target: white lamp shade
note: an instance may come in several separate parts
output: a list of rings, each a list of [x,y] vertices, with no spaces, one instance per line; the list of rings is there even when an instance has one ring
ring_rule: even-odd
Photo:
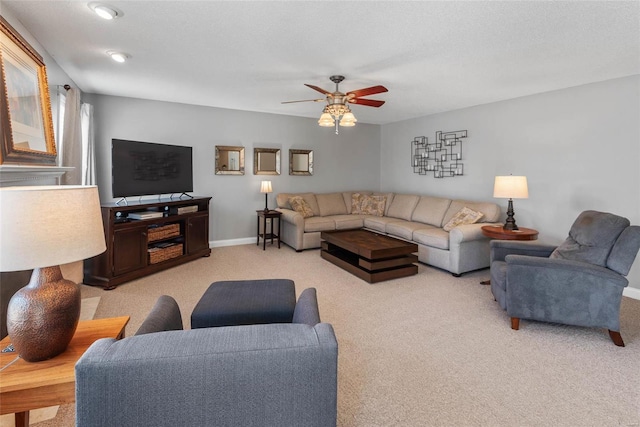
[[[324,114],[323,112],[318,122],[318,124],[323,127],[330,127],[334,126],[335,122],[333,118],[330,114],[325,112]]]
[[[261,187],[260,192],[263,193],[270,193],[272,192],[272,188],[271,181],[261,181]]]
[[[93,186],[25,186],[0,188],[0,271],[16,271],[55,266],[89,258],[106,251],[103,225],[97,187]]]
[[[498,198],[528,198],[528,188],[526,176],[508,176],[495,176],[494,191],[493,197]]]
[[[341,120],[340,121],[340,126],[347,127],[351,127],[355,126],[355,122],[357,122],[357,120],[353,114],[354,113],[348,112],[343,115]]]

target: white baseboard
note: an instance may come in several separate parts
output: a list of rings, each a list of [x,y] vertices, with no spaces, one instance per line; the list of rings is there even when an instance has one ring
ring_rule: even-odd
[[[623,295],[634,299],[640,300],[640,289],[632,287],[626,286],[628,287],[624,288]]]
[[[221,247],[241,245],[252,244],[256,244],[256,237],[248,237],[247,238],[233,239],[225,240],[209,241],[209,248]]]

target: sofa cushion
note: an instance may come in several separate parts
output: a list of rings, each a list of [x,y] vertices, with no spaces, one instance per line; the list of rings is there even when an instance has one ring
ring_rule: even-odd
[[[402,219],[410,221],[413,212],[419,200],[419,196],[415,195],[411,195],[395,194],[386,215],[390,217]]]
[[[395,222],[402,221],[396,218],[388,217],[366,216],[364,219],[364,227],[374,230],[379,232],[386,233],[386,228],[387,224]]]
[[[449,220],[443,227],[444,231],[450,231],[454,228],[460,225],[469,224],[473,224],[479,221],[483,217],[483,213],[475,211],[466,207],[464,207]]]
[[[445,198],[426,196],[422,196],[419,201],[412,215],[412,221],[415,221],[439,227],[441,227],[444,216],[451,203],[451,200]]]
[[[621,233],[631,224],[627,218],[608,213],[593,211],[584,211],[578,217],[573,224],[566,240],[551,253],[550,258],[555,258],[586,262],[604,267],[606,267],[607,259],[612,248]]]
[[[389,192],[389,193],[378,192],[374,192],[373,195],[378,196],[383,196],[386,198],[384,215],[388,217],[388,213],[389,207],[390,207],[394,197],[394,193]]]
[[[326,231],[335,230],[335,220],[331,217],[325,217],[316,216],[305,219],[304,230],[306,232],[311,232]]]
[[[360,213],[366,215],[380,216],[384,216],[386,201],[386,197],[383,196],[363,195],[362,198]]]
[[[425,227],[426,225],[418,222],[404,221],[398,221],[386,224],[386,232],[393,236],[402,238],[406,240],[412,240],[414,231]]]
[[[342,193],[329,193],[327,194],[316,194],[316,201],[317,201],[320,213],[320,216],[339,215],[347,214],[348,212],[344,200]]]
[[[449,233],[438,227],[430,227],[421,229],[413,231],[413,241],[416,243],[445,250],[449,250]]]
[[[453,200],[450,205],[443,219],[443,224],[445,224],[464,207],[467,207],[475,211],[480,212],[484,215],[479,222],[483,223],[488,222],[494,222],[498,221],[500,214],[500,209],[498,205],[494,203],[484,202],[476,202],[461,200]]]
[[[305,218],[313,217],[314,214],[309,205],[301,196],[294,196],[289,199],[289,204],[293,210],[299,213]]]
[[[335,230],[351,229],[362,228],[364,224],[364,217],[357,215],[335,215],[330,217],[335,221]]]

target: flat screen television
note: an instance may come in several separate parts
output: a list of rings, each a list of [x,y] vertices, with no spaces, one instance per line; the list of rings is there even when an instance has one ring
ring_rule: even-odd
[[[185,193],[193,191],[192,147],[133,141],[117,139],[112,139],[112,192],[114,198],[120,197]]]

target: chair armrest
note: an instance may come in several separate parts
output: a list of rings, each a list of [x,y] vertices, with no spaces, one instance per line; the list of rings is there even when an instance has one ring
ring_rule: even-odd
[[[314,288],[307,288],[301,293],[295,306],[292,323],[303,323],[312,326],[314,326],[320,322],[319,309],[318,309],[316,289]]]
[[[628,286],[628,280],[623,276],[613,271],[603,267],[579,261],[560,259],[543,258],[534,256],[514,255],[507,255],[506,260],[509,274],[511,274],[511,268],[516,266],[533,268],[526,271],[527,280],[531,281],[531,277],[539,273],[548,277],[553,275],[555,270],[558,275],[563,274],[568,274],[576,278],[582,277],[586,281],[591,281],[595,280],[602,286],[609,285],[623,287]],[[513,276],[509,276],[510,284]],[[534,268],[540,268],[541,270],[534,270]],[[514,276],[514,282],[518,281]]]
[[[505,261],[505,257],[508,255],[523,255],[537,257],[548,258],[557,246],[540,243],[533,241],[518,241],[496,240],[491,240],[490,244],[491,252],[490,258],[492,262],[495,261]]]

